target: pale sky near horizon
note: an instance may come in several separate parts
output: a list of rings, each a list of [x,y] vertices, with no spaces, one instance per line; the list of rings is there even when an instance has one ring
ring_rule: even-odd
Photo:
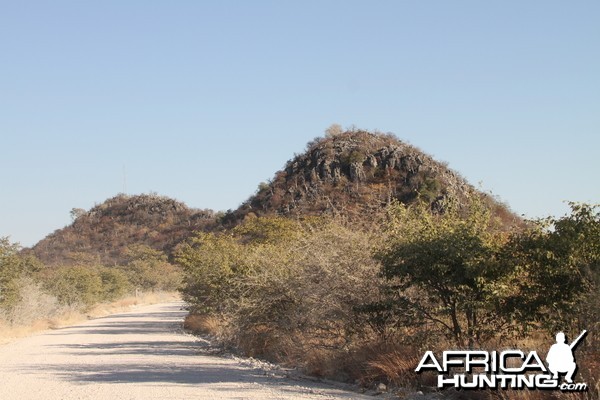
[[[600,203],[600,1],[328,1],[51,1],[0,1],[0,164],[3,174],[0,196],[0,235],[29,246],[70,222],[69,211],[75,207],[87,209],[124,190],[124,174],[127,194],[155,192],[183,201],[190,207],[224,210],[237,207],[309,142],[333,123],[392,133],[439,159],[474,183],[500,197],[517,213],[532,217],[566,214],[566,200]]]

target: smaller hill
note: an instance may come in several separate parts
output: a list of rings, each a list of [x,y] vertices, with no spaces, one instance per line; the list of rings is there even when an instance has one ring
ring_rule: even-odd
[[[88,211],[77,209],[72,210],[73,223],[67,227],[57,230],[36,244],[30,251],[42,261],[50,265],[64,265],[82,263],[98,263],[106,265],[118,264],[126,259],[126,251],[129,246],[137,244],[144,244],[169,254],[176,245],[191,235],[193,231],[213,229],[216,219],[213,210],[201,210],[188,208],[185,204],[171,198],[150,194],[137,195],[131,196],[120,194],[94,207]]]

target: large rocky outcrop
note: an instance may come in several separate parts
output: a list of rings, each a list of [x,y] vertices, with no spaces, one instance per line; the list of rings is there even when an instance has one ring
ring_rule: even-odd
[[[273,214],[295,216],[328,214],[341,215],[349,219],[371,219],[393,200],[409,203],[418,199],[428,202],[435,211],[442,212],[448,201],[464,202],[475,193],[482,195],[455,172],[425,153],[390,134],[375,133],[359,130],[351,130],[315,140],[308,144],[305,153],[296,156],[286,164],[283,170],[278,172],[268,184],[262,184],[256,194],[251,197],[236,210],[226,215],[225,222],[234,223],[249,214],[262,215]],[[506,216],[514,217],[507,209]]]

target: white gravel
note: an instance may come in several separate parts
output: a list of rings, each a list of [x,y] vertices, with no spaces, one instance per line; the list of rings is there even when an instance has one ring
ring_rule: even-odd
[[[181,323],[185,315],[180,302],[140,307],[134,311],[88,321],[76,326],[51,331],[0,346],[0,400],[55,399],[65,400],[78,399],[344,399],[373,399],[373,397],[341,389],[324,383],[286,377],[252,361],[210,355],[201,350],[207,346],[202,340],[181,331]]]

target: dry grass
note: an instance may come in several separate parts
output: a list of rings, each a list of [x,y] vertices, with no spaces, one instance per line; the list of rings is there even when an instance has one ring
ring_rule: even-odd
[[[397,386],[414,386],[415,376],[414,369],[419,361],[419,357],[410,349],[393,349],[392,351],[384,352],[375,355],[374,359],[367,362],[367,377],[372,380],[383,378],[389,382]]]
[[[305,372],[311,375],[350,382],[356,382],[366,387],[375,387],[381,381],[399,395],[413,391],[437,392],[437,373],[428,371],[417,375],[414,371],[424,353],[413,346],[390,342],[382,342],[370,341],[346,350],[338,350],[312,349],[300,355],[292,350],[302,347],[298,342],[291,344],[287,353],[290,358],[282,360],[285,364],[302,366]],[[577,382],[587,382],[588,391],[580,393],[571,393],[556,391],[534,390],[491,390],[470,391],[449,389],[442,391],[443,398],[473,400],[493,399],[512,400],[576,399],[589,400],[600,400],[600,354],[597,349],[582,348],[576,353],[579,369],[576,378]],[[516,343],[496,343],[487,350],[498,350],[508,348],[519,348],[525,351],[536,350],[540,356],[544,358],[548,345],[547,334],[537,333],[530,338]],[[438,349],[449,349],[455,347],[450,343],[438,343]],[[300,342],[300,338],[295,338]]]
[[[95,306],[88,312],[86,314],[86,318],[96,318],[119,312],[125,312],[138,305],[147,305],[180,300],[181,298],[179,293],[175,292],[151,292],[149,293],[145,293],[137,297],[128,297],[109,303],[102,303]]]
[[[399,387],[417,389],[429,388],[435,386],[436,382],[436,378],[430,373],[415,374],[414,369],[417,366],[422,355],[415,347],[396,343],[384,342],[371,342],[363,345],[355,350],[349,359],[350,362],[348,366],[353,375],[364,385],[368,386],[378,382],[382,382],[395,387]]]
[[[418,389],[425,391],[435,391],[437,384],[437,373],[426,372],[416,375],[414,369],[422,356],[422,351],[417,355],[411,346],[386,346],[365,347],[364,351],[373,353],[372,359],[365,358],[367,366],[361,380],[364,385],[373,382],[383,382],[390,383],[393,387]],[[589,400],[600,400],[600,350],[590,347],[582,348],[575,354],[579,368],[575,380],[579,382],[585,382],[588,386],[588,390],[584,392],[570,393],[557,390],[552,391],[538,390],[483,390],[475,391],[463,390],[457,391],[450,389],[442,391],[444,398],[472,400],[492,399],[513,400],[543,400],[547,399],[566,400],[576,399]],[[548,335],[540,332],[535,332],[527,339],[508,344],[495,343],[487,346],[487,350],[491,351],[509,348],[517,348],[526,351],[536,350],[539,356],[543,358],[548,347]],[[440,344],[438,349],[448,349],[454,347],[450,344]]]
[[[89,311],[85,313],[74,307],[60,307],[56,308],[49,314],[43,317],[36,313],[22,314],[14,323],[10,323],[0,317],[0,344],[4,344],[21,337],[25,337],[41,331],[73,325],[79,322],[120,312],[126,312],[139,305],[146,305],[178,300],[180,299],[179,293],[171,292],[157,292],[144,294],[138,297],[128,297],[109,303],[102,303],[95,306]],[[25,305],[21,306],[21,310],[29,310],[33,308],[37,309],[39,305],[34,306],[34,301],[40,299],[34,298],[28,301]]]
[[[213,316],[208,315],[188,314],[184,321],[183,328],[193,333],[197,334],[201,334],[214,336],[218,336],[222,330],[221,321],[217,318]]]

